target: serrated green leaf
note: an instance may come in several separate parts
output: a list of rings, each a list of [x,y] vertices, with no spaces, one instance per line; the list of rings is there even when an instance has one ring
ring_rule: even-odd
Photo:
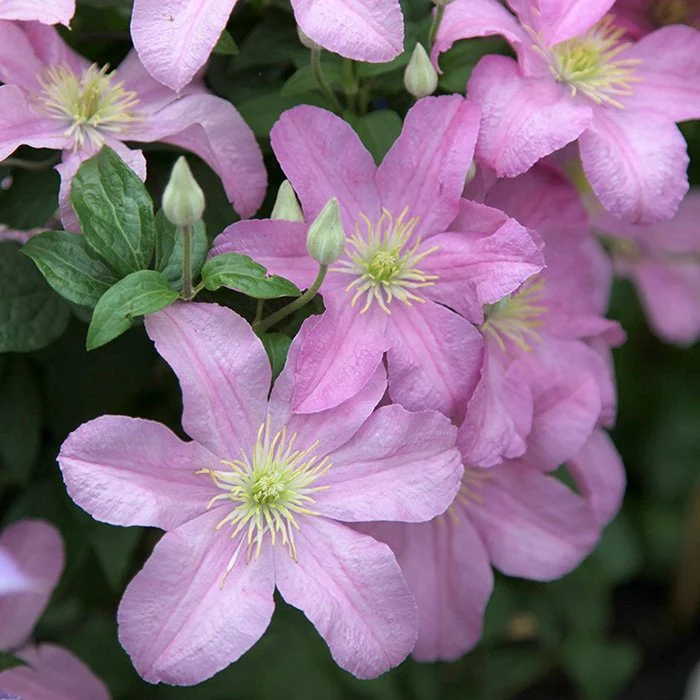
[[[61,335],[67,326],[70,316],[70,307],[48,285],[35,265],[29,258],[22,254],[18,245],[10,242],[1,242],[0,247],[0,352],[28,352],[44,347]]]
[[[269,358],[272,370],[273,380],[278,376],[284,367],[291,342],[291,338],[285,334],[281,333],[263,333],[260,337]]]
[[[183,269],[182,265],[183,245],[182,235],[177,226],[171,223],[160,209],[155,218],[156,238],[156,251],[155,268],[167,278],[173,288],[179,291],[183,284]],[[192,276],[194,280],[199,277],[209,249],[209,243],[206,233],[206,227],[203,220],[192,227]]]
[[[87,336],[87,349],[91,350],[99,347],[119,336],[129,328],[135,318],[157,312],[174,302],[178,297],[178,293],[171,288],[169,283],[162,273],[152,270],[142,270],[128,275],[107,291],[96,305]]]
[[[213,54],[222,55],[236,55],[239,53],[239,49],[235,41],[229,32],[224,28],[212,52]]]
[[[98,253],[121,278],[135,271],[146,269],[150,264],[154,248],[154,223],[153,204],[144,185],[134,171],[129,168],[114,151],[104,146],[99,153],[83,163],[73,181],[70,200],[77,215],[88,246]]]
[[[47,231],[31,238],[23,247],[22,252],[34,261],[52,288],[66,299],[81,306],[94,307],[102,295],[119,280],[117,275],[88,245],[83,235],[62,231]]]
[[[202,280],[206,288],[211,291],[215,291],[223,286],[231,288],[258,299],[269,299],[290,296],[299,296],[301,292],[292,282],[276,275],[268,276],[266,268],[248,257],[234,253],[227,253],[210,259],[205,264],[202,270]]]

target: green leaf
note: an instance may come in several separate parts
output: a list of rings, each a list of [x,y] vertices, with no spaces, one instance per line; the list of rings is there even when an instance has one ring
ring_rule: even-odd
[[[69,321],[70,315],[70,306],[52,291],[33,262],[21,253],[18,244],[3,241],[0,245],[0,352],[29,352],[46,346],[63,333]]]
[[[0,189],[0,221],[9,227],[21,230],[26,230],[38,227],[43,227],[56,211],[60,182],[60,178],[57,172],[52,168],[42,171],[30,171],[14,168],[9,177],[10,186],[6,189]]]
[[[155,248],[156,254],[155,268],[167,278],[173,289],[180,290],[183,284],[183,269],[182,265],[183,245],[182,235],[177,226],[168,221],[162,210],[157,213],[155,220],[156,238]],[[193,279],[197,279],[200,274],[209,250],[209,243],[206,233],[206,227],[203,220],[192,227],[192,255]]]
[[[311,67],[307,65],[296,71],[285,83],[280,91],[280,95],[284,97],[297,97],[313,91],[317,89],[317,85]],[[331,87],[335,86],[342,86],[342,71],[340,62],[332,62],[326,61],[322,64],[321,71],[327,84]]]
[[[213,54],[222,55],[236,55],[239,53],[239,49],[235,41],[229,32],[224,28],[212,52]]]
[[[157,312],[174,302],[178,297],[178,293],[172,289],[166,277],[160,272],[152,270],[142,270],[128,275],[105,293],[96,306],[87,336],[87,349],[91,350],[101,346],[119,336],[129,328],[135,318]]]
[[[70,201],[77,215],[88,246],[97,253],[122,277],[136,271],[146,269],[150,264],[154,247],[154,223],[153,204],[144,185],[136,174],[109,147],[103,147],[99,153],[82,164],[73,181]]]
[[[285,365],[291,341],[290,337],[282,333],[263,333],[260,337],[269,358],[272,370],[273,380],[280,374]]]
[[[202,270],[202,280],[206,288],[211,291],[215,291],[223,286],[231,288],[258,299],[269,299],[290,296],[299,296],[301,292],[292,282],[276,275],[268,276],[266,268],[248,257],[234,253],[227,253],[213,258],[207,261]]]
[[[87,536],[90,542],[109,584],[116,593],[121,591],[131,564],[134,551],[143,533],[142,529],[133,527],[127,528],[117,528],[101,523],[93,521],[90,526]]]
[[[27,665],[26,662],[8,652],[0,651],[0,672],[8,670],[19,666],[23,666]]]
[[[283,112],[302,103],[317,106],[327,106],[325,99],[320,93],[310,92],[302,95],[286,96],[276,93],[250,99],[238,105],[239,112],[252,129],[257,137],[268,139],[271,128]]]
[[[102,295],[119,279],[114,271],[89,247],[84,236],[63,231],[47,231],[31,238],[23,247],[22,252],[33,260],[48,282],[54,290],[70,301],[81,306],[94,307]]]
[[[380,163],[400,134],[402,127],[402,121],[398,113],[391,110],[377,110],[359,118],[348,119],[365,145],[372,155],[376,163]]]

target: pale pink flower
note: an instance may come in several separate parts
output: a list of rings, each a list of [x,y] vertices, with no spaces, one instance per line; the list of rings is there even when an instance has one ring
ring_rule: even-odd
[[[63,162],[57,167],[62,177],[60,199],[64,220],[74,229],[76,222],[68,201],[71,180],[82,162],[98,151],[103,144],[113,148],[143,180],[146,175],[146,162],[141,151],[128,148],[124,141],[165,142],[194,152],[209,164],[222,179],[227,195],[242,216],[253,215],[263,200],[266,184],[266,175],[260,150],[252,132],[234,107],[227,101],[208,93],[201,82],[193,83],[181,98],[149,77],[134,52],[130,53],[115,72],[91,64],[68,47],[53,28],[35,23],[0,22],[0,79],[6,83],[0,90],[0,112],[4,115],[0,130],[0,161],[21,145],[63,150]]]
[[[611,12],[615,17],[616,23],[624,27],[630,37],[637,39],[659,28],[674,24],[686,24],[700,30],[700,2],[696,0],[616,0]]]
[[[305,248],[308,226],[331,197],[337,197],[348,242],[343,257],[332,265],[320,290],[327,310],[307,321],[309,342],[301,348],[296,363],[295,411],[313,412],[337,405],[363,387],[387,354],[391,398],[410,409],[432,408],[452,417],[461,416],[478,379],[484,344],[473,323],[483,322],[483,305],[497,302],[543,266],[539,246],[518,222],[487,206],[460,199],[476,138],[479,113],[459,95],[421,99],[409,112],[401,134],[378,168],[348,123],[320,108],[301,106],[285,112],[271,131],[272,145],[279,162],[301,200],[305,221],[254,220],[231,225],[215,241],[213,255],[231,251],[247,254],[303,287],[310,286],[319,268]]]
[[[133,42],[141,60],[154,78],[178,92],[188,84],[207,60],[226,25],[237,0],[135,0],[131,25]],[[291,0],[296,20],[300,28],[310,39],[329,50],[351,59],[372,62],[388,62],[403,52],[403,17],[398,0]]]
[[[75,0],[0,0],[0,20],[38,21],[44,24],[51,25],[59,23],[68,26],[75,11]]]
[[[446,510],[458,490],[462,472],[454,426],[437,412],[410,413],[396,404],[374,410],[386,389],[386,374],[381,366],[353,399],[330,411],[308,415],[292,414],[293,374],[286,369],[276,382],[269,400],[270,366],[262,344],[245,321],[230,310],[213,304],[177,304],[146,319],[146,327],[158,350],[178,374],[183,392],[183,426],[195,442],[183,442],[160,423],[109,415],[83,425],[65,441],[59,460],[70,496],[97,519],[114,524],[159,527],[166,531],[147,563],[126,589],[118,614],[120,640],[140,674],[148,681],[187,685],[198,683],[235,661],[259,639],[271,620],[275,586],[286,601],[304,612],[325,639],[337,664],[361,678],[375,677],[399,663],[414,647],[417,623],[414,603],[389,548],[341,523],[372,520],[425,521]],[[290,350],[290,362],[308,333],[304,329]]]
[[[473,71],[468,87],[469,96],[483,110],[477,157],[503,176],[513,177],[528,170],[537,160],[577,140],[583,167],[595,193],[610,213],[633,223],[652,223],[671,218],[688,188],[686,142],[674,122],[700,117],[700,85],[693,78],[700,73],[700,32],[686,26],[675,25],[662,28],[633,43],[624,41],[625,28],[615,26],[613,15],[606,15],[615,0],[509,0],[517,18],[496,0],[456,0],[447,6],[433,52],[434,60],[460,38],[502,33],[518,53],[518,62],[505,56],[485,56]]]

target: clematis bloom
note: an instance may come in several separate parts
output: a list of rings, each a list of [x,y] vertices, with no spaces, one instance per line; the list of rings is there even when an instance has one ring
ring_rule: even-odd
[[[75,0],[52,0],[48,2],[44,0],[0,0],[0,20],[38,21],[44,24],[51,25],[59,23],[68,26],[75,11]]]
[[[0,77],[6,84],[0,88],[0,111],[4,116],[0,131],[0,161],[21,145],[63,150],[63,161],[57,168],[62,178],[60,198],[64,223],[75,229],[76,221],[68,202],[71,180],[83,161],[93,155],[105,144],[114,149],[143,180],[146,175],[146,162],[141,151],[128,148],[124,141],[161,142],[173,144],[196,153],[212,167],[222,179],[227,195],[242,216],[252,216],[263,200],[266,184],[266,175],[261,154],[253,133],[230,103],[207,92],[202,83],[192,84],[181,98],[149,77],[134,52],[130,53],[115,72],[90,63],[70,49],[53,28],[34,23],[23,24],[0,22]]]
[[[275,273],[286,276],[302,288],[311,286],[319,267],[305,249],[308,226],[331,197],[338,200],[347,243],[343,257],[331,267],[320,289],[327,310],[306,321],[308,336],[295,361],[296,384],[293,405],[298,412],[314,412],[338,405],[363,387],[387,354],[390,397],[410,409],[434,408],[453,418],[462,415],[477,381],[482,359],[483,341],[474,324],[483,322],[483,305],[496,302],[542,268],[540,246],[518,222],[489,207],[460,199],[477,135],[478,111],[459,95],[422,99],[409,111],[401,134],[378,168],[348,123],[324,110],[304,105],[285,112],[271,131],[272,146],[284,172],[300,198],[305,221],[253,220],[230,225],[214,242],[213,255],[232,251],[249,255]]]
[[[97,519],[114,524],[152,526],[167,530],[148,561],[127,588],[118,611],[120,640],[140,674],[148,681],[184,685],[197,684],[236,660],[260,638],[271,620],[275,586],[287,602],[303,610],[326,641],[336,662],[360,678],[375,677],[401,662],[414,646],[417,622],[414,603],[390,549],[342,523],[373,520],[425,521],[446,510],[456,494],[462,473],[454,426],[437,412],[410,413],[396,404],[373,410],[387,389],[384,368],[378,368],[362,391],[336,409],[311,415],[292,414],[293,374],[286,369],[276,382],[268,403],[270,366],[262,344],[245,321],[229,309],[210,304],[180,303],[147,318],[146,327],[158,350],[178,374],[183,392],[183,426],[194,442],[183,442],[161,424],[109,415],[83,425],[66,440],[58,458],[70,496]],[[292,360],[301,343],[296,339],[289,352]]]
[[[178,92],[187,86],[207,60],[225,27],[237,0],[134,0],[131,29],[134,45],[143,64],[156,80]],[[302,31],[311,39],[322,47],[351,59],[370,62],[388,62],[403,52],[403,17],[398,0],[353,0],[352,4],[345,0],[291,0],[296,20]]]
[[[624,40],[625,28],[616,25],[614,14],[607,14],[615,0],[510,0],[517,18],[496,0],[456,0],[448,5],[433,50],[434,61],[458,39],[501,33],[518,53],[518,62],[503,56],[485,56],[475,68],[468,84],[469,97],[483,110],[477,157],[500,175],[510,177],[526,172],[537,160],[577,140],[584,171],[600,202],[613,215],[633,223],[648,224],[671,218],[688,189],[686,142],[674,122],[700,117],[700,87],[691,77],[700,73],[700,31],[681,25],[663,27],[634,43]]]

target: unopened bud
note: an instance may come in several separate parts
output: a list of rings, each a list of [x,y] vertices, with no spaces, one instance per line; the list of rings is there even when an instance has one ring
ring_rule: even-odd
[[[434,93],[438,85],[438,76],[437,72],[433,66],[427,53],[422,44],[417,43],[404,74],[404,84],[407,91],[413,96],[418,99],[428,96]]]
[[[284,180],[280,185],[270,219],[276,220],[297,221],[295,222],[303,221],[303,214],[294,191],[288,180]]]
[[[322,48],[318,44],[305,34],[301,28],[297,24],[297,31],[298,37],[302,45],[308,49],[311,50]]]
[[[192,226],[201,220],[205,207],[205,198],[202,190],[194,178],[185,157],[181,156],[176,162],[162,197],[162,205],[165,216],[172,223],[178,226]]]
[[[338,202],[337,198],[332,198],[326,204],[309,228],[307,239],[307,249],[311,257],[322,265],[329,265],[339,259],[343,252],[346,244],[346,236],[341,222]]]

